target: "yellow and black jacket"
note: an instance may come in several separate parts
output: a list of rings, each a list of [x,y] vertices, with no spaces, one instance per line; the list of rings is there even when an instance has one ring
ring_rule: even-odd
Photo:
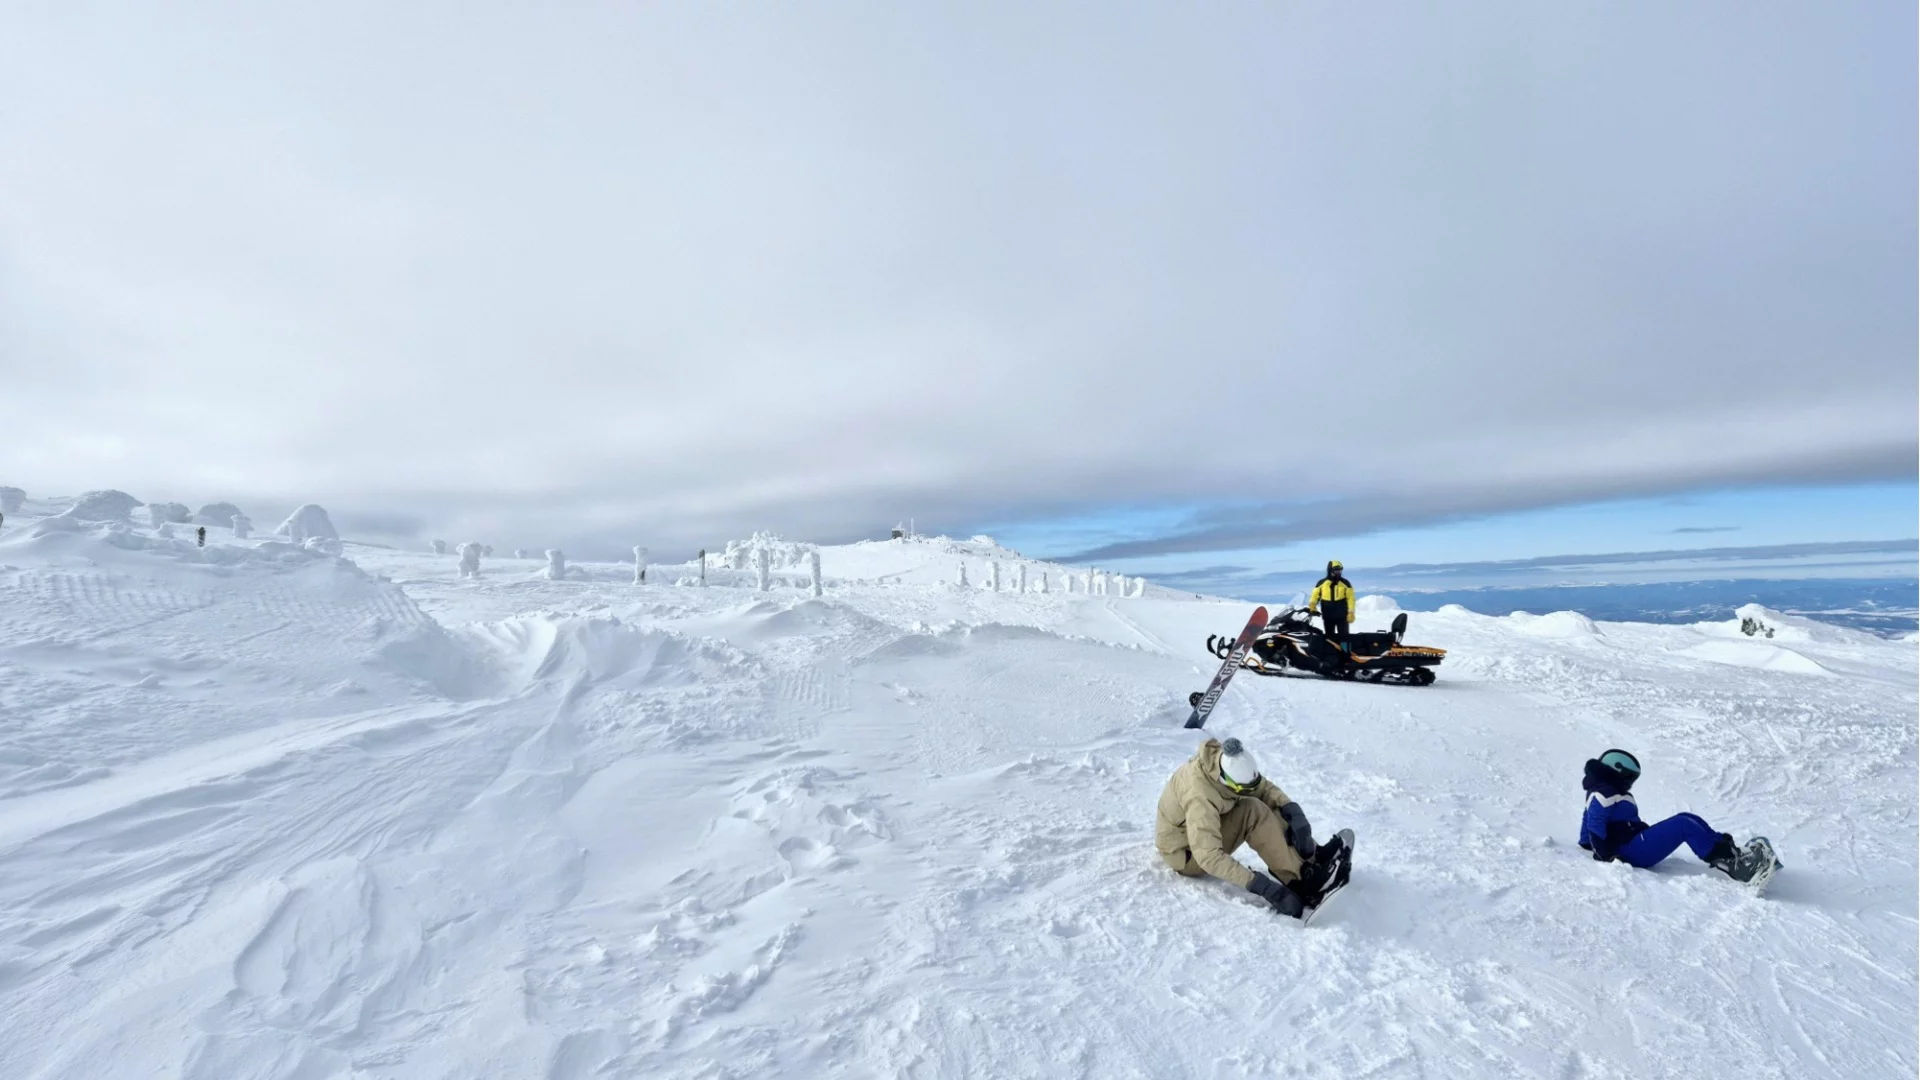
[[[1351,585],[1345,578],[1335,579],[1329,577],[1321,580],[1315,587],[1310,596],[1309,611],[1321,611],[1322,602],[1328,602],[1343,609],[1346,616],[1350,619],[1355,613],[1355,595]]]

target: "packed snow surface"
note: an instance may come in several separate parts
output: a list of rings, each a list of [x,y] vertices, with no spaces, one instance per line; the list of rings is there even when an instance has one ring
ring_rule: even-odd
[[[1214,667],[1203,638],[1241,626],[1249,606],[1153,589],[1143,598],[1050,591],[987,590],[988,564],[1020,557],[983,543],[905,541],[820,549],[825,596],[808,596],[810,574],[707,570],[712,587],[632,583],[632,565],[581,563],[552,581],[538,562],[491,563],[478,581],[433,556],[355,548],[352,561],[290,543],[160,539],[105,496],[83,500],[105,523],[7,529],[0,548],[0,1077],[33,1078],[1102,1077],[1913,1077],[1916,1067],[1915,646],[1858,635],[1741,636],[1736,622],[1684,627],[1442,613],[1412,616],[1408,642],[1452,650],[1430,689],[1239,676],[1205,733],[1238,735],[1326,835],[1344,826],[1359,834],[1353,885],[1313,928],[1272,916],[1249,894],[1167,871],[1149,840],[1160,785],[1204,737],[1179,725]],[[1683,853],[1654,872],[1595,862],[1575,846],[1583,760],[1618,745],[1647,764],[1636,794],[1649,819],[1688,809],[1741,836],[1769,834],[1788,867],[1758,899]],[[1360,629],[1383,628],[1394,607],[1362,602]],[[657,566],[649,581],[698,581],[689,564]]]

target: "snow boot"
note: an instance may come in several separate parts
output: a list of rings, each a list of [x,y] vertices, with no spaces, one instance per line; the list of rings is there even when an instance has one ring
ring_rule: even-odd
[[[1705,860],[1710,867],[1720,871],[1737,881],[1744,881],[1751,877],[1750,872],[1745,878],[1739,875],[1741,850],[1731,834],[1722,833],[1714,848],[1710,851]]]
[[[1332,881],[1335,874],[1344,865],[1347,852],[1345,839],[1337,834],[1317,848],[1313,857],[1303,866],[1298,884],[1299,890],[1309,906],[1315,906]]]

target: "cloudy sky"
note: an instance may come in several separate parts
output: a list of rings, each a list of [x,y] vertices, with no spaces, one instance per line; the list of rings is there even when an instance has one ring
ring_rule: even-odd
[[[757,527],[825,541],[874,535],[911,514],[923,530],[1000,530],[1045,553],[1165,570],[1317,550],[1334,541],[1527,520],[1548,534],[1594,508],[1671,505],[1672,547],[1742,544],[1683,500],[1822,497],[1877,507],[1862,536],[1771,535],[1752,542],[1911,537],[1916,454],[1916,26],[1911,2],[1393,5],[939,4],[21,3],[0,5],[0,481],[40,494],[119,486],[143,498],[274,507],[319,500],[361,532],[607,551],[712,546]]]

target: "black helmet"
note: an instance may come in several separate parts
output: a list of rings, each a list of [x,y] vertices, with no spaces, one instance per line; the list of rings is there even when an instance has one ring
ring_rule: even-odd
[[[1641,775],[1641,765],[1632,753],[1620,749],[1609,749],[1601,754],[1597,760],[1604,767],[1615,773],[1625,787],[1629,787]]]

